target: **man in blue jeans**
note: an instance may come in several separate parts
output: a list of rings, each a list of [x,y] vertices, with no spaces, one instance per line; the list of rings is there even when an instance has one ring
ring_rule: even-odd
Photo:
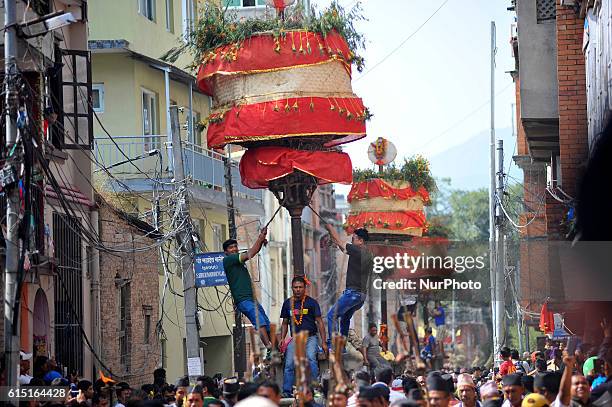
[[[369,279],[371,273],[373,268],[373,256],[366,247],[366,243],[369,239],[369,235],[367,230],[363,228],[355,230],[352,236],[352,243],[345,243],[341,241],[334,227],[330,224],[326,224],[326,228],[330,234],[331,239],[341,250],[346,252],[349,257],[347,269],[346,284],[346,288],[336,303],[329,311],[327,317],[330,343],[334,333],[338,331],[338,318],[340,321],[340,334],[347,338],[351,319],[354,313],[362,307],[365,302]]]
[[[270,331],[270,322],[261,304],[255,301],[253,293],[251,277],[244,263],[258,254],[262,246],[267,242],[266,238],[267,228],[263,228],[253,246],[245,253],[239,254],[237,241],[233,239],[229,239],[223,243],[223,249],[226,256],[223,261],[224,269],[230,289],[236,308],[247,317],[252,324],[259,330],[260,337],[268,352],[268,358],[271,350]]]
[[[280,316],[282,320],[281,336],[280,341],[281,343],[286,336],[289,328],[291,329],[291,334],[295,339],[296,334],[302,331],[306,331],[310,334],[306,344],[306,353],[310,367],[310,381],[318,379],[318,363],[317,356],[318,342],[317,333],[320,337],[324,354],[328,353],[326,342],[325,328],[322,320],[320,307],[317,301],[305,294],[306,280],[301,276],[295,276],[292,281],[292,288],[293,296],[283,302]],[[292,387],[295,381],[295,365],[294,360],[295,344],[293,339],[288,346],[285,355],[285,363],[283,381],[283,394],[292,398]]]

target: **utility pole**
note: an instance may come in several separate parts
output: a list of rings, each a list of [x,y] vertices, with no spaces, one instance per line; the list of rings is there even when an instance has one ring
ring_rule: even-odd
[[[231,147],[229,144],[227,147],[227,155],[224,159],[224,177],[226,193],[226,203],[227,207],[229,235],[230,239],[237,239],[237,231],[235,217],[235,212],[233,194],[232,174]],[[233,333],[234,363],[236,373],[239,378],[243,378],[246,366],[246,347],[244,331],[242,324],[242,316],[239,310],[235,309],[234,318],[235,316],[235,324]]]
[[[489,240],[490,266],[491,304],[493,333],[493,358],[494,362],[499,348],[497,333],[495,297],[496,291],[496,276],[495,272],[496,268],[495,237],[495,208],[496,204],[495,199],[496,179],[495,172],[495,76],[496,30],[495,22],[492,20],[491,25],[490,73],[490,160],[489,158],[490,172],[489,201]]]
[[[186,338],[187,364],[190,383],[195,383],[196,378],[203,373],[199,349],[199,333],[196,321],[196,298],[195,277],[193,265],[194,245],[190,222],[185,222],[190,216],[189,212],[187,192],[185,184],[184,164],[179,130],[173,126],[170,102],[170,68],[163,68],[165,76],[165,91],[167,111],[167,130],[172,141],[172,149],[174,165],[174,180],[177,184],[177,199],[173,227],[181,228],[176,239],[181,251],[180,266],[182,270],[182,279],[184,294],[184,303]],[[184,225],[188,225],[186,230]]]
[[[7,365],[6,376],[8,386],[17,386],[19,364],[18,351],[18,326],[13,326],[14,312],[19,312],[14,306],[17,287],[19,252],[18,230],[19,226],[19,192],[17,186],[13,185],[9,189],[7,195],[6,228],[7,232],[6,243],[4,306],[4,331],[5,353]],[[21,165],[21,153],[20,148],[16,147],[17,139],[16,117],[17,113],[17,64],[16,60],[17,50],[16,21],[16,0],[4,0],[4,7],[5,20],[4,29],[5,95],[5,143],[7,155],[7,164],[12,167],[16,183],[16,169]],[[11,157],[9,152],[13,152]]]
[[[496,216],[496,256],[497,260],[496,275],[496,305],[496,326],[498,346],[502,347],[505,334],[505,300],[504,295],[506,262],[505,249],[505,218],[501,207],[504,195],[504,167],[503,140],[499,139],[497,143],[497,200],[495,218]]]
[[[388,318],[387,311],[387,290],[380,290],[381,300],[380,302],[381,306],[381,326],[383,323],[386,327],[388,322],[387,320]],[[384,172],[384,166],[379,164],[378,169],[379,173],[382,179],[382,176]]]

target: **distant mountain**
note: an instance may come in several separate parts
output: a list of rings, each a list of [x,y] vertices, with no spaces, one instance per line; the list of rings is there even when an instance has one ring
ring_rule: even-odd
[[[489,186],[489,166],[490,146],[489,141],[490,133],[486,131],[474,136],[463,143],[452,147],[429,158],[433,175],[437,178],[451,177],[451,188],[456,189],[471,190]],[[509,165],[512,160],[513,152],[515,156],[516,137],[513,137],[511,129],[506,128],[496,130],[496,137],[504,140],[504,172],[508,171]],[[510,175],[515,178],[522,179],[522,172],[513,162],[510,171]]]

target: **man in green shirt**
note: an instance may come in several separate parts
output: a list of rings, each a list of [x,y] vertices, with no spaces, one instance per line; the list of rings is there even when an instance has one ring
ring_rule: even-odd
[[[239,253],[237,241],[233,239],[229,239],[223,243],[223,249],[226,256],[223,261],[224,269],[230,289],[236,308],[245,315],[249,320],[259,331],[261,339],[269,353],[271,351],[270,330],[270,322],[263,308],[255,299],[253,293],[251,277],[244,263],[258,254],[262,246],[267,242],[266,238],[267,228],[263,228],[253,246],[245,253]]]

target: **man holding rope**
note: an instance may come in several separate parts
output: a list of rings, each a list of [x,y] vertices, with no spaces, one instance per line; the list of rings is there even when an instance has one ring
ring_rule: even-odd
[[[261,339],[267,349],[267,353],[266,357],[269,358],[272,346],[270,339],[270,322],[262,306],[255,299],[252,286],[252,279],[245,265],[246,261],[256,256],[266,242],[267,227],[264,227],[252,247],[245,253],[239,253],[237,241],[233,239],[226,240],[223,244],[223,249],[226,256],[223,261],[224,269],[233,299],[237,309],[242,313],[246,315],[249,320],[259,331]]]
[[[369,235],[367,230],[362,228],[355,230],[352,236],[352,243],[345,243],[341,241],[335,229],[332,225],[326,223],[326,227],[332,240],[341,250],[346,252],[349,256],[346,280],[346,288],[336,303],[330,310],[327,315],[329,334],[328,343],[330,343],[333,333],[338,331],[338,324],[337,320],[340,319],[340,333],[347,338],[351,319],[354,313],[362,307],[365,302],[369,279],[371,273],[373,268],[373,257],[366,247],[366,243],[369,239]]]

